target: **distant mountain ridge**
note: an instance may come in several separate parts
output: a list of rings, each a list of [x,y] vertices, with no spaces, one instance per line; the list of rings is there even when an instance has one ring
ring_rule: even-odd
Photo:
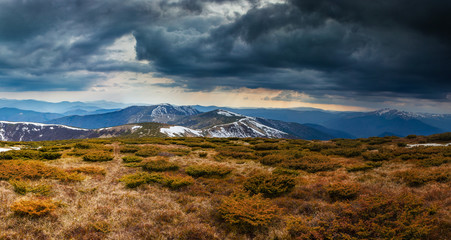
[[[87,111],[94,111],[100,109],[106,109],[123,108],[130,105],[125,104],[107,101],[102,101],[82,102],[78,101],[74,102],[65,101],[59,102],[51,102],[35,100],[31,99],[23,100],[10,99],[0,98],[0,107],[18,108],[18,109],[34,111],[56,113],[62,114],[65,112],[74,110],[79,109]]]
[[[186,116],[199,114],[200,112],[195,109],[188,106],[175,106],[168,104],[161,104],[163,105],[143,106],[133,106],[122,109],[118,111],[100,114],[89,115],[81,116],[77,115],[64,117],[48,121],[45,123],[59,124],[84,128],[92,129],[117,126],[131,123],[154,122],[166,123]]]
[[[54,113],[46,113],[20,109],[16,108],[4,107],[0,109],[0,121],[4,121],[25,122],[36,122],[40,123],[48,121],[57,118],[63,117],[65,115]]]
[[[312,128],[296,123],[287,123],[280,121],[246,116],[220,109],[205,113],[201,113],[190,107],[164,104],[144,107],[131,107],[115,112],[95,115],[63,117],[60,122],[49,124],[27,123],[16,123],[6,122],[1,125],[3,140],[16,141],[59,140],[59,139],[128,136],[140,137],[161,136],[184,136],[191,137],[195,136],[212,137],[238,137],[242,138],[251,137],[278,138],[330,139],[334,137]],[[70,121],[91,126],[90,130],[80,126],[70,127],[60,123],[64,121]],[[126,122],[125,125],[115,125],[119,122]],[[150,120],[154,121],[151,123],[144,123]],[[99,127],[92,129],[97,123]],[[156,120],[165,121],[165,123],[160,122]]]
[[[36,104],[66,106],[65,110],[72,109],[63,113],[39,112],[9,107],[0,108],[0,121],[40,123],[69,126],[86,129],[97,129],[149,122],[154,122],[173,126],[172,130],[167,130],[167,134],[157,131],[162,136],[166,136],[170,133],[179,136],[198,136],[219,137],[225,136],[250,137],[276,137],[326,140],[336,138],[363,138],[375,136],[406,136],[411,134],[428,135],[451,131],[451,114],[413,113],[386,108],[370,112],[337,112],[313,109],[265,109],[261,108],[251,109],[216,108],[212,106],[176,106],[169,104],[163,104],[147,106],[133,106],[115,109],[100,108],[88,104],[95,103],[104,107],[116,105],[111,102],[69,102],[51,103],[32,100],[16,100],[0,99],[0,105],[9,102],[16,104]],[[63,116],[67,114],[74,114],[76,115]]]
[[[358,137],[364,138],[374,136],[385,136],[388,134],[392,134],[396,136],[406,136],[411,134],[424,135],[429,135],[444,132],[442,129],[429,125],[418,119],[420,116],[423,117],[424,115],[417,115],[392,109],[382,109],[376,111],[365,113],[357,113],[325,122],[322,125],[326,127],[343,131]]]

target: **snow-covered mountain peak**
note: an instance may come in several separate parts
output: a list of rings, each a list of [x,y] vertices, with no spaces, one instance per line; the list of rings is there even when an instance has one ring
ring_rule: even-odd
[[[439,118],[445,116],[442,114],[438,114],[422,113],[418,113],[402,111],[396,109],[385,108],[369,113],[375,115],[387,117],[399,117],[405,119],[412,119],[431,118]]]
[[[218,109],[216,112],[217,114],[229,117],[246,117],[246,116],[239,114],[229,111],[221,109]]]
[[[162,104],[158,105],[152,110],[151,115],[152,117],[156,117],[168,114],[185,115],[194,115],[199,113],[199,112],[190,106],[175,106],[170,104],[164,103],[166,104]]]

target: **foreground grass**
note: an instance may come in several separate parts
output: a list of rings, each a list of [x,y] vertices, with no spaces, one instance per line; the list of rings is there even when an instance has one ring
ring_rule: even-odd
[[[23,147],[21,151],[0,155],[0,197],[0,239],[446,239],[450,235],[451,181],[451,147],[428,147],[406,148],[406,144],[434,141],[450,141],[446,136],[422,137],[411,136],[407,138],[375,138],[354,140],[312,141],[295,140],[251,139],[160,138],[148,139],[105,139],[17,143],[1,143]]]

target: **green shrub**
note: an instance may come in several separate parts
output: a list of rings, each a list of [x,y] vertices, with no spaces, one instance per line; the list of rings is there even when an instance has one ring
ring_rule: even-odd
[[[230,173],[232,170],[231,168],[218,165],[207,165],[203,164],[205,165],[192,165],[186,168],[185,171],[187,174],[193,177],[223,177]]]
[[[279,149],[279,145],[276,143],[260,143],[262,144],[257,144],[253,146],[254,149],[258,151],[267,150],[277,150]]]
[[[41,158],[41,152],[40,152],[36,150],[10,150],[12,151],[2,152],[0,154],[0,159],[5,160],[20,159],[24,159],[29,160],[27,159],[33,160],[37,160]]]
[[[135,162],[139,162],[143,161],[143,158],[136,156],[126,156],[122,158],[123,162],[128,163]]]
[[[356,198],[357,197],[360,190],[360,186],[356,183],[338,182],[337,183],[333,183],[328,185],[325,189],[329,196],[333,201],[344,200],[351,200]]]
[[[131,146],[127,145],[125,146],[121,146],[120,151],[122,153],[136,153],[139,149],[139,147],[137,146]]]
[[[141,185],[151,183],[158,183],[162,185],[171,189],[178,189],[192,184],[195,181],[191,177],[187,176],[170,175],[168,174],[155,173],[139,172],[139,173],[127,175],[123,176],[119,181],[124,182],[127,188],[135,188]]]
[[[80,142],[82,143],[78,143],[74,144],[74,148],[77,149],[94,149],[97,147],[93,144],[87,143]]]
[[[261,163],[264,165],[273,166],[278,164],[284,161],[285,160],[289,159],[289,156],[281,154],[269,154],[271,155],[267,155],[259,159],[260,163]]]
[[[144,172],[140,172],[135,174],[124,175],[119,181],[124,182],[127,188],[135,188],[139,186],[150,182],[154,182],[156,181],[155,178],[157,178],[161,179],[160,175]]]
[[[179,169],[179,167],[177,164],[170,162],[167,160],[163,158],[160,158],[156,160],[146,161],[148,162],[143,162],[142,169],[148,171],[155,171],[159,172],[166,171],[175,171]]]
[[[288,192],[289,192],[294,188],[295,184],[295,178],[285,175],[260,174],[257,174],[247,179],[244,183],[244,189],[248,191],[251,195],[258,194],[262,194],[266,197],[276,197]]]
[[[277,167],[279,168],[274,169],[272,173],[274,174],[281,175],[289,175],[298,176],[300,173],[296,170],[289,169],[285,168]]]
[[[429,182],[447,182],[450,180],[451,174],[450,172],[442,169],[426,170],[428,169],[410,169],[406,170],[398,171],[394,173],[394,177],[400,180],[406,184],[411,187],[417,187],[425,184]]]
[[[237,227],[239,231],[252,232],[260,229],[264,229],[270,226],[272,222],[278,218],[279,208],[273,205],[270,201],[263,198],[259,195],[252,196],[248,196],[228,197],[224,198],[217,209],[222,219],[233,226]]]
[[[280,166],[283,167],[297,170],[301,170],[306,171],[310,173],[314,173],[322,171],[331,171],[336,169],[340,167],[340,165],[331,161],[331,160],[324,156],[306,156],[306,157],[294,159],[291,159],[281,163]]]
[[[256,157],[252,149],[242,146],[231,146],[227,147],[223,147],[219,149],[217,149],[218,153],[219,156],[228,157],[239,159],[255,159]]]
[[[21,195],[24,195],[30,192],[36,194],[44,196],[49,195],[52,189],[52,185],[40,184],[34,185],[28,182],[20,180],[11,180],[10,183],[13,187],[15,192]]]
[[[157,156],[158,154],[161,150],[161,148],[153,146],[147,146],[140,148],[135,154],[135,155],[143,157],[146,157]]]
[[[42,159],[49,160],[53,160],[61,158],[62,154],[58,152],[43,152],[40,154]]]
[[[334,155],[346,157],[350,158],[351,157],[357,157],[361,155],[362,151],[362,149],[358,148],[346,148],[342,147],[340,148],[328,149],[324,151],[324,154],[329,155]]]
[[[113,155],[110,155],[112,154],[101,151],[97,151],[99,152],[91,152],[83,156],[83,160],[86,161],[95,162],[99,162],[110,161],[114,159]]]
[[[382,161],[389,160],[392,156],[390,154],[381,152],[366,152],[362,153],[362,155],[365,160],[374,161]]]
[[[193,178],[189,176],[185,176],[171,175],[165,174],[164,176],[163,174],[163,179],[160,183],[164,186],[165,186],[171,189],[179,189],[190,185],[194,183],[194,179]]]
[[[451,162],[451,158],[450,157],[434,156],[433,157],[420,160],[416,162],[418,166],[428,167],[435,166],[439,166],[443,164],[449,163]]]

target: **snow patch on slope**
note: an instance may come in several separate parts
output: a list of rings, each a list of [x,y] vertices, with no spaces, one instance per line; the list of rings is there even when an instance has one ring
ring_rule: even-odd
[[[42,129],[43,128],[48,127],[53,130],[54,127],[66,128],[67,129],[75,130],[90,131],[87,129],[79,128],[67,126],[66,125],[54,124],[48,124],[29,122],[14,122],[4,121],[0,121],[0,126],[4,124],[9,124],[18,125],[22,124],[23,125],[29,125],[22,128],[24,130],[29,130],[29,126],[34,127],[30,130],[34,131],[38,131]],[[38,127],[42,128],[40,129],[36,128]]]
[[[202,136],[202,135],[201,131],[188,128],[180,126],[172,126],[168,128],[162,128],[161,127],[160,132],[170,137],[182,137],[186,135]]]
[[[229,117],[244,117],[243,115],[228,111],[220,109],[217,112],[217,114]]]
[[[451,146],[451,143],[444,144],[432,143],[424,143],[422,144],[408,144],[407,146],[408,148],[417,147],[430,147],[428,146],[434,147],[447,146]]]
[[[230,137],[237,137],[241,138],[252,137],[278,138],[287,137],[288,134],[284,132],[270,127],[262,124],[258,123],[255,118],[247,117],[232,123],[219,125],[208,129],[204,130],[204,135],[211,137],[225,138]]]

